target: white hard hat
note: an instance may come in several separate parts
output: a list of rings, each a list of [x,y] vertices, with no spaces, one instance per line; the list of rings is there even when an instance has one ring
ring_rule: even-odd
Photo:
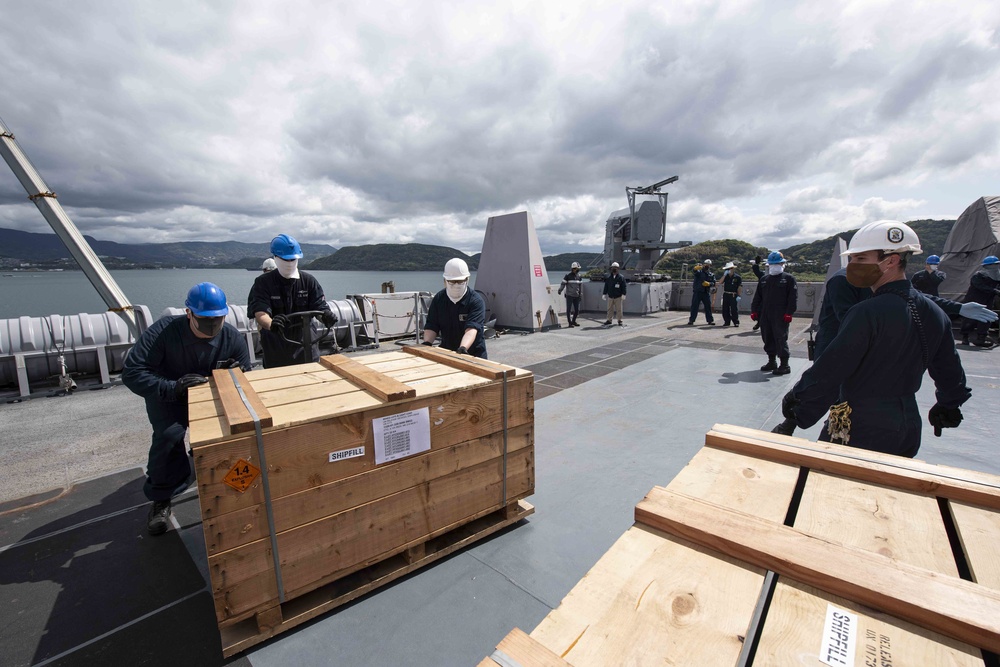
[[[733,268],[736,266],[734,262],[730,261],[723,268],[724,270],[728,269]]]
[[[276,263],[274,259],[269,257],[263,261],[261,266],[261,270],[266,272],[267,271],[275,270],[277,267]]]
[[[457,280],[468,279],[470,275],[469,269],[467,263],[463,260],[459,258],[453,258],[448,261],[445,266],[443,276],[445,280]]]
[[[573,261],[571,265],[571,269],[577,269],[581,268],[581,265],[577,262]]]
[[[703,264],[708,265],[712,265],[712,260],[710,259],[705,259],[703,263]]]
[[[612,262],[611,267],[612,268],[619,268],[619,263],[617,262]]]
[[[863,226],[854,234],[844,255],[852,255],[874,250],[890,253],[905,253],[922,254],[919,240],[915,232],[906,224],[891,220],[881,220]]]

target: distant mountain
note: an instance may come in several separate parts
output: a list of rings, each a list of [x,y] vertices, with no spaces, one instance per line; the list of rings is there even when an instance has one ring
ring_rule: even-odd
[[[565,253],[543,257],[547,272],[569,272],[572,262],[578,262],[585,273],[591,263],[600,257],[603,253]]]
[[[84,236],[97,256],[115,258],[111,265],[124,267],[131,263],[145,266],[207,268],[228,268],[259,267],[264,258],[270,256],[269,243],[248,243],[236,241],[151,243],[147,244],[122,244],[114,242],[97,240],[90,236]],[[50,263],[72,257],[57,235],[0,229],[0,257],[30,263]],[[321,257],[336,252],[336,248],[319,244],[301,244],[305,257]]]
[[[456,249],[443,246],[411,243],[407,244],[379,244],[342,247],[331,255],[320,258],[304,266],[307,270],[399,271],[420,271],[443,270],[445,263],[452,258],[462,258],[468,263],[471,270],[475,270],[478,266],[477,260]]]
[[[688,272],[692,270],[694,265],[702,262],[706,259],[711,259],[716,269],[716,274],[726,262],[733,261],[737,263],[741,274],[753,275],[748,261],[758,255],[767,256],[767,249],[762,247],[756,247],[746,242],[733,239],[724,239],[703,242],[671,251],[662,258],[655,268],[676,278],[680,277],[683,264],[688,264]]]

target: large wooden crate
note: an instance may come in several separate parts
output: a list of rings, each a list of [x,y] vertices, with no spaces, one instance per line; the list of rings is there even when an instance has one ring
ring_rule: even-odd
[[[706,445],[666,488],[656,487],[635,508],[635,523],[529,636],[516,628],[479,667],[623,665],[817,665],[895,666],[996,665],[1000,642],[1000,477],[731,426],[717,425],[707,434]]]
[[[338,354],[321,358],[319,363],[241,373],[238,369],[215,371],[212,384],[190,390],[190,438],[194,456],[212,589],[225,655],[237,652],[529,515],[533,508],[520,500],[534,493],[533,376],[527,371],[426,347],[410,347],[400,351],[350,358]],[[376,463],[376,440],[384,443],[386,460]],[[407,454],[418,443],[428,449]]]

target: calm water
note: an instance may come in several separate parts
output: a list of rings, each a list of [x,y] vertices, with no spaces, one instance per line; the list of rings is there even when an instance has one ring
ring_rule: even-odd
[[[28,316],[36,317],[56,314],[103,313],[107,307],[81,270],[61,272],[17,273],[0,277],[0,319]],[[219,285],[226,293],[230,304],[246,305],[249,291],[258,272],[230,269],[172,269],[168,270],[135,270],[110,272],[132,304],[148,306],[153,317],[158,317],[166,307],[182,307],[188,289],[196,283],[206,281]],[[343,299],[347,294],[379,293],[383,282],[394,281],[396,291],[425,291],[436,292],[443,287],[442,276],[438,271],[410,272],[316,271],[311,273],[320,281],[328,300]]]

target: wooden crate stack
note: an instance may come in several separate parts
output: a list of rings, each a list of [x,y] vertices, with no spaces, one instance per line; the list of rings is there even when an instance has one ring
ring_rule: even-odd
[[[350,358],[338,354],[321,358],[320,363],[248,372],[219,370],[210,385],[193,389],[190,395],[190,437],[194,456],[211,581],[225,656],[239,652],[524,518],[534,509],[522,499],[534,493],[533,376],[527,371],[426,347],[408,347],[400,351]],[[375,436],[382,419],[422,414],[429,437],[429,450],[376,465]]]
[[[635,508],[635,523],[529,636],[516,628],[479,667],[516,664],[526,667],[613,665],[850,665],[865,666],[996,665],[1000,644],[1000,477],[855,449],[718,424],[707,434],[706,445],[666,488],[656,487]]]

